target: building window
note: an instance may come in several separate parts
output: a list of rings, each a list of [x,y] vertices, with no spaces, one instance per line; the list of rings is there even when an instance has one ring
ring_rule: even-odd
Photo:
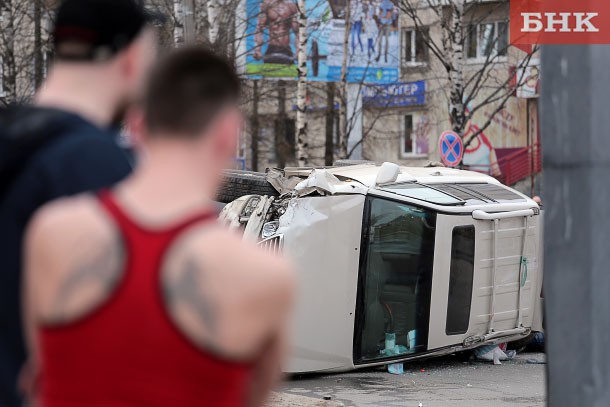
[[[508,22],[492,22],[490,23],[473,24],[468,27],[466,38],[466,50],[468,59],[477,60],[485,60],[492,59],[496,57],[506,57],[508,52]]]
[[[407,156],[415,154],[416,148],[416,141],[414,135],[414,124],[413,115],[409,114],[404,116],[404,126],[402,134],[402,138],[401,142],[402,150],[401,152],[403,156]]]
[[[475,254],[475,229],[473,225],[456,227],[453,229],[452,238],[450,271],[448,301],[445,331],[447,335],[455,335],[464,334],[468,331],[470,316],[473,285],[473,281]]]
[[[426,41],[429,35],[429,29],[427,28],[412,29],[404,31],[404,58],[406,66],[417,66],[426,65],[428,62],[428,48]]]
[[[290,161],[294,160],[295,156],[296,132],[296,120],[289,118],[280,118],[282,117],[276,119],[274,124],[275,130],[275,141],[276,161],[279,167],[285,167]]]

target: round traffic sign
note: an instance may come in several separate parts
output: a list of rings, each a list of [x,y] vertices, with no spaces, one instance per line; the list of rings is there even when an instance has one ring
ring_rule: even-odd
[[[459,165],[462,159],[464,151],[463,141],[459,135],[451,131],[445,131],[441,136],[439,142],[439,150],[441,159],[444,164],[450,167],[455,167]]]

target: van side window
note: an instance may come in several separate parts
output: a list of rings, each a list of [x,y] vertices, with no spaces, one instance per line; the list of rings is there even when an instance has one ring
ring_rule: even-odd
[[[446,326],[446,335],[452,335],[463,334],[467,332],[469,324],[473,284],[475,249],[475,227],[471,225],[469,226],[461,226],[453,228],[452,239],[450,273]]]

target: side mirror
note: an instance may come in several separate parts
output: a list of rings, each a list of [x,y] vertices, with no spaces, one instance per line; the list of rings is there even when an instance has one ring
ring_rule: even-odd
[[[400,168],[397,164],[385,162],[381,165],[375,182],[377,186],[378,185],[393,183],[397,180],[398,176],[401,172]]]

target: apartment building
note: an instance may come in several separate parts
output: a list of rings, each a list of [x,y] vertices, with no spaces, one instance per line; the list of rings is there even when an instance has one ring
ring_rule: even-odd
[[[509,1],[480,0],[468,2],[462,20],[464,39],[463,44],[463,74],[466,87],[465,95],[473,96],[466,107],[470,118],[464,128],[464,139],[468,143],[464,163],[472,163],[473,169],[490,173],[509,183],[514,183],[540,170],[538,142],[539,138],[537,95],[539,84],[537,54],[509,45]],[[450,17],[448,6],[436,8],[424,7],[417,9],[417,20],[405,13],[400,13],[400,81],[391,85],[359,85],[362,107],[362,130],[349,135],[358,134],[358,139],[350,138],[348,151],[354,153],[351,157],[379,161],[392,161],[410,165],[423,165],[428,162],[440,161],[438,146],[439,136],[445,131],[452,129],[449,111],[449,74],[444,64],[448,59],[447,55],[437,55],[448,32],[441,19]],[[247,168],[261,169],[289,164],[295,139],[296,86],[294,82],[259,80],[257,86],[256,128],[259,133],[252,144],[251,125],[245,138],[240,153]],[[330,136],[336,144],[344,122],[339,110],[340,99],[336,96],[330,100],[326,84],[311,82],[308,89],[308,110],[307,115],[310,164],[323,166]],[[257,148],[257,165],[253,165],[252,154]],[[252,116],[252,104],[248,102],[248,110]],[[278,143],[285,146],[281,149],[275,148]]]

